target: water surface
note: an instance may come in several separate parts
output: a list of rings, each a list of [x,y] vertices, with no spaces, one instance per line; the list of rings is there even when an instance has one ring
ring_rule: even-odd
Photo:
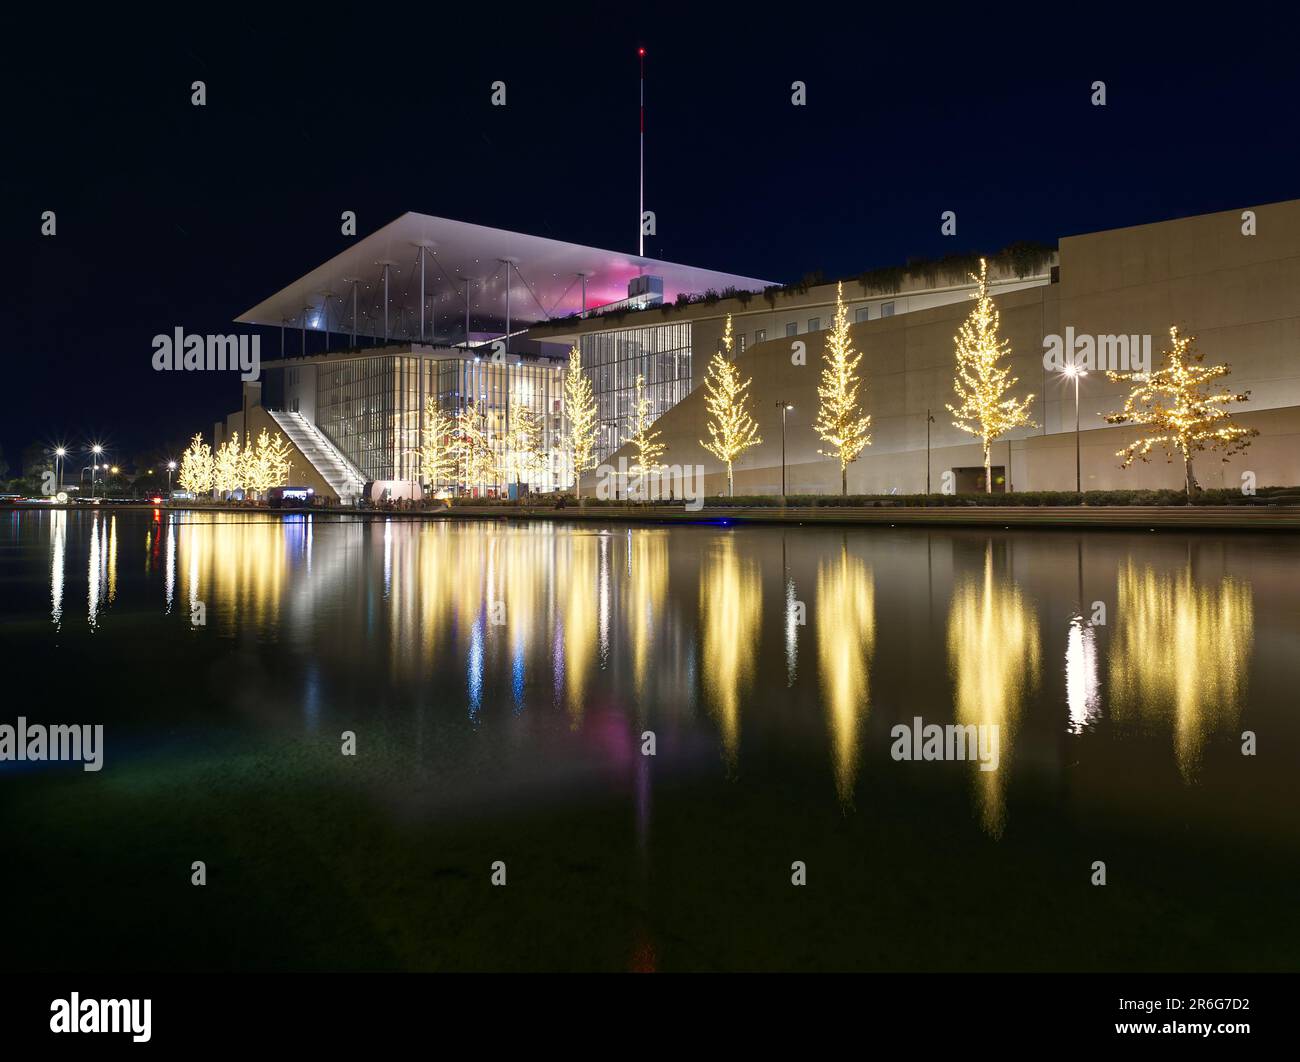
[[[1099,532],[592,525],[104,510],[12,512],[0,517],[0,643],[10,695],[0,719],[105,724],[105,768],[96,775],[63,765],[0,763],[4,898],[10,912],[7,968],[728,969],[1272,969],[1298,966],[1296,765],[1300,742],[1300,540],[1296,536]],[[999,726],[997,770],[966,762],[896,762],[891,727],[914,721]],[[208,885],[190,885],[192,861],[206,862]],[[496,860],[507,864],[506,888],[488,882]],[[807,865],[807,886],[791,886],[793,862]],[[1094,861],[1106,863],[1107,885],[1091,885]],[[1257,756],[1242,755],[1244,731],[1255,734]],[[356,756],[341,755],[344,732],[355,734]]]

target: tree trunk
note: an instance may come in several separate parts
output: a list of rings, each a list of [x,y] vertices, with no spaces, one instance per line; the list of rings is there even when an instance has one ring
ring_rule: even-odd
[[[1187,498],[1187,504],[1190,505],[1193,493],[1196,489],[1196,483],[1193,466],[1193,462],[1190,456],[1185,454],[1185,487]]]
[[[732,464],[729,461],[727,466],[728,484],[728,497],[734,497],[734,485]]]
[[[842,464],[841,470],[842,488],[842,496],[847,496],[847,466]]]
[[[984,447],[984,464],[986,488],[986,493],[992,494],[991,469],[991,449],[987,442]]]

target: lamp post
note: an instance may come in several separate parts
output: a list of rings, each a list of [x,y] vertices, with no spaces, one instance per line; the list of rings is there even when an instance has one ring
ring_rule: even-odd
[[[776,403],[781,412],[782,434],[782,459],[781,494],[784,501],[786,494],[786,421],[787,413],[795,407],[791,404],[781,400]]]
[[[928,407],[926,413],[927,446],[926,491],[927,498],[926,503],[928,507],[928,499],[931,493],[931,430],[930,425],[936,421]]]
[[[1087,375],[1086,371],[1071,363],[1062,370],[1063,375],[1073,380],[1076,418],[1075,430],[1076,440],[1076,493],[1080,493],[1080,502],[1082,502],[1081,475],[1080,409],[1080,377]]]
[[[99,460],[103,453],[103,449],[102,445],[96,444],[90,448],[93,456],[92,467],[92,496],[97,498],[96,481],[99,464]]]
[[[56,463],[56,483],[55,494],[60,493],[62,488],[62,474],[63,462],[67,453],[66,448],[61,446],[55,449]]]
[[[172,492],[172,476],[177,466],[175,460],[170,460],[167,465],[168,473],[168,492],[167,499],[170,504]]]

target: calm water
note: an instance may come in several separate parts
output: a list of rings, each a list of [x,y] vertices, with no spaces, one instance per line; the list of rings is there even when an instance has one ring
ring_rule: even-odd
[[[0,763],[7,968],[493,968],[1274,969],[1300,966],[1298,767],[1300,726],[1300,539],[1277,536],[801,528],[645,527],[136,512],[9,512],[0,517],[0,645],[8,694],[0,720],[105,724],[105,768],[96,775],[63,765]],[[890,728],[919,716],[927,723],[999,724],[1002,737],[997,770],[960,762],[895,762]],[[489,885],[493,861],[506,862],[508,886]],[[206,862],[208,884],[190,885],[192,861]],[[807,886],[790,884],[793,861],[807,864]],[[1241,755],[1244,730],[1256,733],[1258,755]],[[1106,887],[1089,884],[1096,860],[1106,862]],[[341,755],[342,732],[356,734],[356,756]],[[656,756],[641,755],[645,731],[654,732]]]

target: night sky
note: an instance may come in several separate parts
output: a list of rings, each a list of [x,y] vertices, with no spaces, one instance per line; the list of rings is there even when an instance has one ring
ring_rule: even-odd
[[[161,331],[232,332],[232,318],[345,247],[339,213],[355,209],[361,236],[410,210],[612,249],[634,249],[637,229],[637,45],[647,46],[647,208],[656,211],[660,236],[647,242],[649,256],[787,282],[819,268],[830,278],[927,255],[973,250],[1300,197],[1300,70],[1289,53],[1294,31],[1234,5],[1231,22],[1175,30],[1131,13],[1084,6],[983,9],[965,22],[925,4],[901,21],[858,7],[732,5],[708,15],[689,5],[541,5],[525,18],[504,5],[351,8],[350,13],[315,7],[277,22],[268,14],[141,30],[124,11],[102,27],[11,27],[3,73],[7,131],[4,170],[5,384],[0,443],[12,473],[26,444],[106,440],[116,461],[175,445],[239,404],[236,376],[153,372],[151,337]],[[958,212],[957,237],[939,236],[942,210]],[[57,211],[57,237],[40,237],[41,211]],[[492,81],[507,82],[508,106],[490,106]],[[791,81],[807,82],[808,106],[791,106]],[[1106,81],[1108,106],[1089,104],[1093,80]],[[207,82],[207,107],[190,105],[193,80]],[[279,334],[265,333],[263,355],[276,356]]]

